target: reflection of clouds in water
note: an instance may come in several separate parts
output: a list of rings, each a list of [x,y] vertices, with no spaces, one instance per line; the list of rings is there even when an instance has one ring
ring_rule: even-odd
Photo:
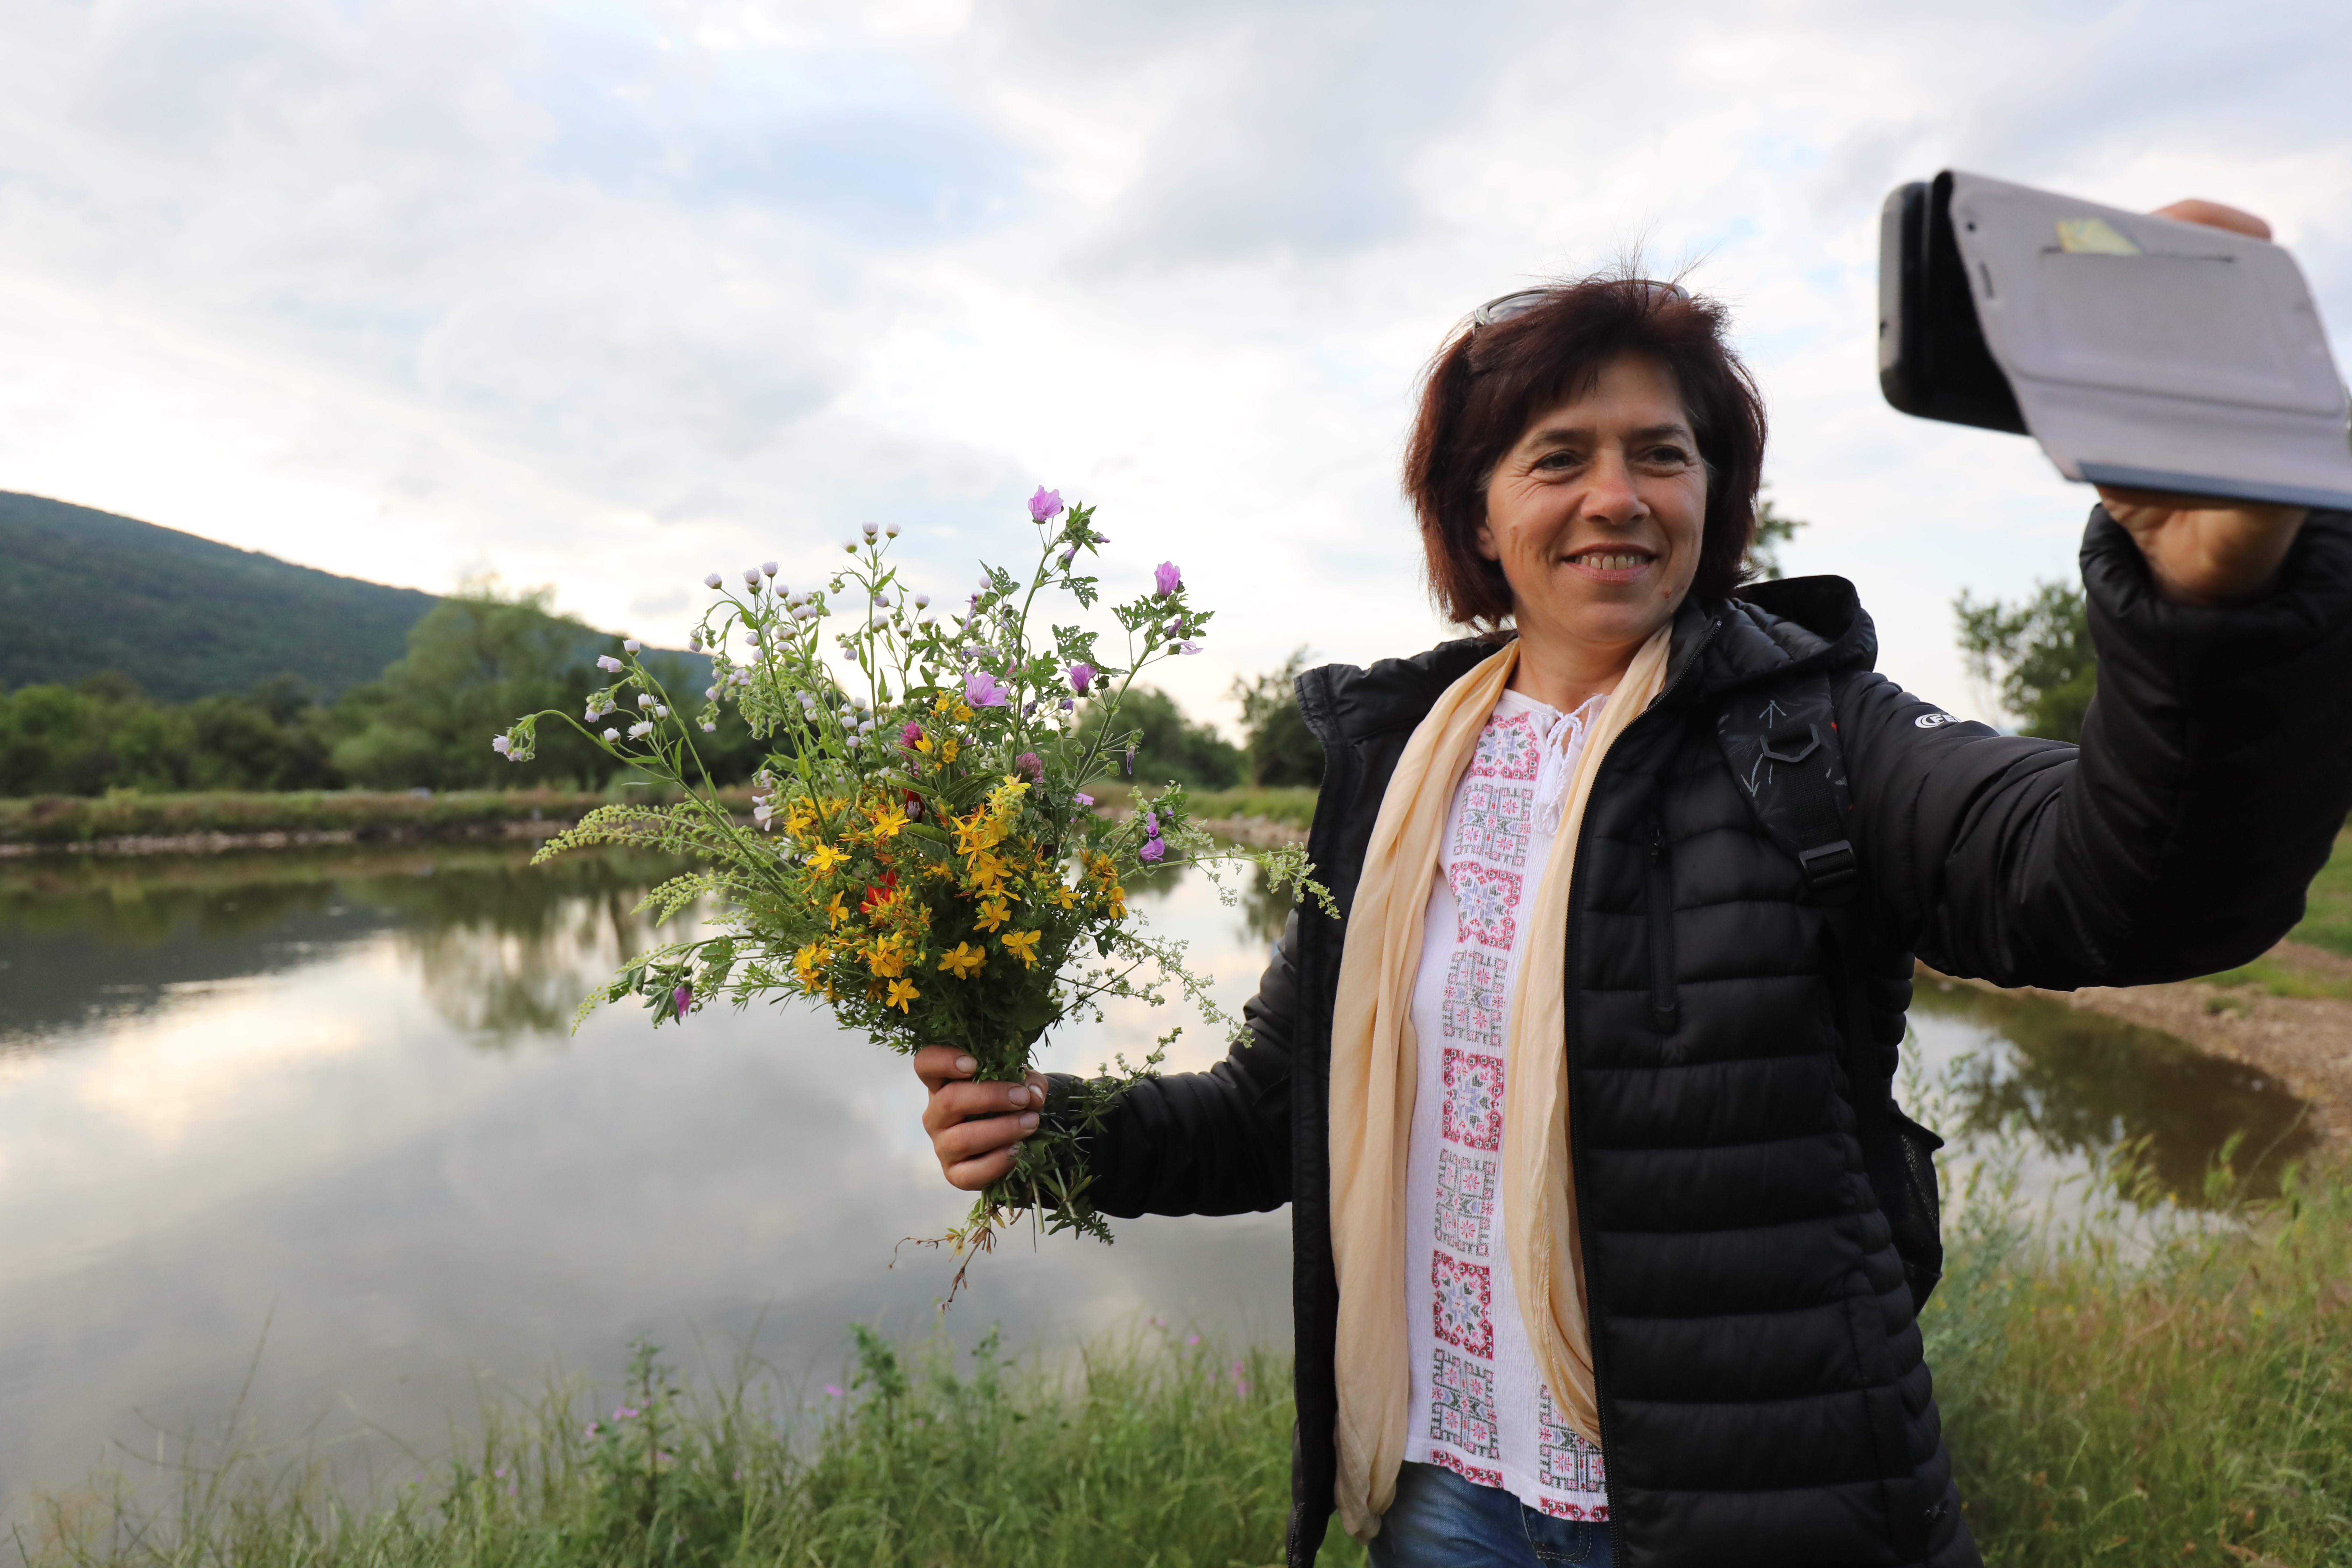
[[[746,1336],[786,1371],[838,1365],[850,1321],[925,1332],[951,1263],[896,1242],[943,1232],[970,1201],[943,1184],[919,1129],[920,1091],[903,1060],[798,1005],[713,1011],[656,1032],[635,1007],[601,1010],[564,1051],[484,1052],[478,1036],[551,1007],[561,1028],[578,995],[648,934],[624,921],[635,886],[579,888],[445,870],[432,877],[345,878],[336,896],[401,918],[257,976],[252,947],[207,949],[215,980],[143,1015],[87,1026],[0,1067],[0,1234],[11,1238],[11,1287],[0,1307],[0,1500],[79,1477],[110,1438],[152,1448],[150,1420],[174,1430],[224,1415],[268,1325],[250,1410],[264,1435],[290,1435],[324,1415],[329,1437],[373,1429],[425,1444],[472,1412],[478,1371],[527,1390],[556,1364],[611,1373],[633,1334],[650,1333],[689,1356],[692,1331]],[[1002,1321],[1012,1342],[1057,1346],[1150,1310],[1276,1337],[1286,1330],[1288,1221],[1279,1215],[1121,1224],[1118,1246],[1017,1238],[982,1266],[948,1327],[962,1341]],[[1229,946],[1222,905],[1165,904]],[[394,1463],[385,1440],[354,1436],[349,1462]],[[478,985],[508,999],[469,1011]]]

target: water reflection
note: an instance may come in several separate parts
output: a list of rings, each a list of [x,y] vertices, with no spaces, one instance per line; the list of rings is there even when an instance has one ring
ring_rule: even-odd
[[[898,1237],[941,1233],[964,1203],[942,1185],[916,1121],[920,1095],[903,1063],[801,1007],[712,1012],[656,1035],[635,1008],[603,1012],[569,1036],[576,998],[656,935],[631,908],[668,863],[608,853],[530,868],[525,849],[476,846],[144,860],[0,862],[0,1247],[10,1266],[0,1330],[0,1510],[16,1515],[26,1487],[77,1479],[115,1441],[152,1451],[152,1430],[217,1421],[263,1345],[247,1413],[265,1434],[319,1429],[381,1468],[405,1462],[383,1433],[426,1440],[473,1408],[478,1376],[528,1389],[550,1365],[609,1373],[630,1337],[751,1336],[783,1368],[831,1368],[853,1319],[920,1332],[948,1272],[929,1253],[890,1263]],[[2125,1135],[2153,1134],[2160,1171],[2189,1188],[2231,1130],[2299,1149],[2293,1100],[2244,1070],[2080,1014],[1927,987],[1916,1022],[1929,1066],[1965,1060],[1956,1130],[1980,1131],[2018,1111],[2052,1152],[2052,1172]],[[989,1258],[950,1330],[964,1340],[1002,1321],[1013,1342],[1060,1343],[1151,1311],[1247,1336],[1283,1336],[1289,1310],[1287,1215],[1126,1223],[1111,1248],[1057,1238]],[[1288,909],[1246,875],[1228,907],[1198,873],[1165,872],[1136,889],[1138,903],[1238,1012]],[[1085,1071],[1118,1051],[1135,1058],[1172,1022],[1167,1011],[1125,1004],[1049,1041],[1046,1066]],[[1196,1023],[1170,1055],[1171,1071],[1207,1066],[1225,1046]]]
[[[2202,1203],[2206,1172],[2233,1137],[2242,1141],[2233,1163],[2255,1196],[2275,1194],[2283,1167],[2310,1150],[2316,1139],[2305,1103],[2255,1068],[2200,1052],[2175,1037],[2045,1001],[1997,994],[1924,975],[1917,987],[1913,1021],[1932,1063],[1950,1066],[1945,1094],[1958,1114],[1940,1130],[1948,1139],[1982,1139],[2013,1119],[2045,1157],[2080,1165],[2127,1139],[2147,1139],[2153,1174],[2163,1190],[2183,1204]]]

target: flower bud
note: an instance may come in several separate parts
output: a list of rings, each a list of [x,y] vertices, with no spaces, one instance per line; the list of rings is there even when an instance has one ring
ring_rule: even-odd
[[[719,574],[713,572],[706,576],[705,581],[708,587],[715,590],[721,587],[723,579]]]
[[[502,755],[508,754],[511,747],[511,742],[506,734],[499,734],[493,737],[490,743],[492,751]]]
[[[928,608],[930,603],[930,597],[926,594],[916,594],[913,598],[913,603],[918,609]]]
[[[636,704],[640,709],[650,708],[656,704],[656,700],[650,693],[640,693],[636,699]]]
[[[844,542],[843,547],[845,552],[855,554],[859,547],[858,542],[852,540]]]
[[[719,698],[719,688],[714,685],[706,689],[706,699],[714,701]]]
[[[607,742],[616,742],[620,737],[619,731],[615,729],[607,727],[603,732],[602,739]]]
[[[761,563],[761,571],[764,576],[773,579],[779,568],[779,563],[772,560]]]
[[[893,523],[887,526],[884,531],[887,537],[895,538],[898,536],[900,532],[899,525]]]
[[[621,661],[613,656],[605,655],[599,657],[595,661],[598,667],[609,673],[619,672],[623,668]]]
[[[746,568],[741,574],[747,586],[755,590],[761,586],[761,579],[757,568]]]
[[[665,705],[656,703],[653,710],[656,719],[667,719],[669,715],[669,709]]]
[[[701,725],[702,731],[707,733],[715,732],[718,727],[714,721],[704,721]]]
[[[643,645],[639,639],[632,638],[624,639],[624,647],[625,651],[631,654],[640,653]]]
[[[866,539],[870,541],[877,536],[879,531],[879,525],[871,521],[861,523],[861,531]]]

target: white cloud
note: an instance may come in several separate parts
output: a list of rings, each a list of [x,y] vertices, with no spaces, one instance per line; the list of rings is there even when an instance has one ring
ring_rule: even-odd
[[[1776,496],[1813,523],[1792,563],[1855,576],[1880,621],[1890,671],[1950,703],[1964,702],[1948,601],[2066,573],[2086,502],[2023,441],[1905,421],[1878,400],[1872,361],[1875,210],[1889,184],[1952,163],[2135,204],[2200,193],[2262,209],[2297,248],[2339,333],[2352,320],[2352,135],[2333,108],[2352,47],[2332,6],[2294,3],[2214,12],[2177,0],[2089,12],[2003,2],[1953,14],[1874,6],[1236,5],[369,5],[41,3],[0,13],[0,480],[337,569],[436,589],[491,569],[610,624],[669,636],[680,585],[737,562],[818,551],[861,518],[902,521],[918,571],[960,585],[976,554],[1012,555],[1020,500],[1038,479],[1099,503],[1123,571],[1174,554],[1221,613],[1208,654],[1174,668],[1179,696],[1211,711],[1233,672],[1269,666],[1297,643],[1362,660],[1433,639],[1394,468],[1418,366],[1467,306],[1528,279],[1601,263],[1635,244],[1731,300],[1772,405]]]

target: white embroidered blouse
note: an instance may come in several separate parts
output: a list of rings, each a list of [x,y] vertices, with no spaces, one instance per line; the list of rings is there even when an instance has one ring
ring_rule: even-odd
[[[1517,973],[1518,942],[1556,836],[1570,780],[1601,698],[1569,715],[1507,690],[1495,708],[1450,808],[1442,875],[1433,884],[1412,1005],[1418,1077],[1407,1155],[1406,1258],[1428,1260],[1408,1275],[1408,1331],[1412,1370],[1408,1459],[1444,1466],[1475,1483],[1500,1488],[1547,1514],[1578,1521],[1608,1518],[1601,1450],[1568,1427],[1536,1367],[1512,1282],[1500,1188],[1507,1012]]]

